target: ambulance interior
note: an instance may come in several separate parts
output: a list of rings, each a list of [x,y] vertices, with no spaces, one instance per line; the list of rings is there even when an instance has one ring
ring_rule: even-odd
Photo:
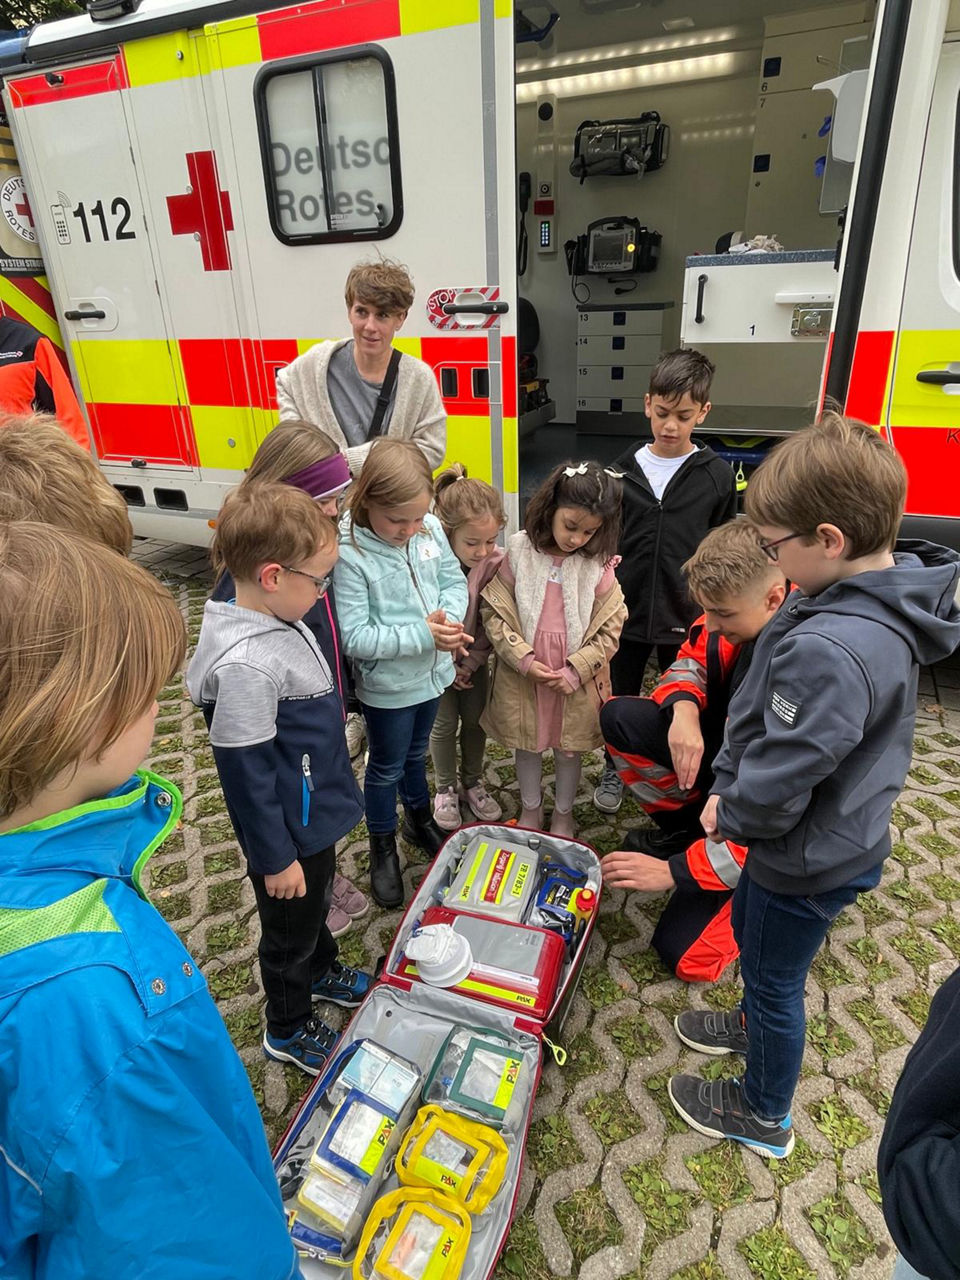
[[[548,4],[518,0],[516,54],[519,293],[533,308],[520,304],[520,422],[521,488],[526,496],[554,463],[569,456],[612,460],[645,431],[643,397],[656,355],[682,344],[702,349],[716,363],[711,412],[697,436],[730,460],[742,489],[770,443],[809,422],[817,396],[837,278],[834,266],[843,211],[848,201],[876,9],[873,0],[824,6],[789,0],[555,0]],[[774,252],[740,252],[753,237],[768,237]]]

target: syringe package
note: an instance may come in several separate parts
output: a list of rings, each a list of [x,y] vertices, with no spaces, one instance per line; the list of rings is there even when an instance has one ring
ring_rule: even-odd
[[[357,1280],[490,1280],[509,1229],[545,1046],[562,1062],[561,1032],[597,919],[601,881],[598,856],[587,845],[542,833],[477,823],[452,834],[431,864],[400,924],[378,981],[355,1012],[325,1070],[309,1091],[275,1154],[283,1201],[305,1280],[343,1280],[345,1270]],[[539,894],[549,908],[568,879],[571,890],[593,893],[593,907],[568,928],[530,926]],[[463,954],[457,966],[414,945],[424,973],[406,953],[415,929],[421,940],[430,929],[443,930]]]

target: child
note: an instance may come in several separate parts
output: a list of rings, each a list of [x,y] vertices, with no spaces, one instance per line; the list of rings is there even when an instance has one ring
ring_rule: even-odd
[[[705,612],[693,625],[674,665],[665,672],[650,698],[614,697],[601,708],[600,719],[606,745],[625,783],[661,830],[628,832],[623,851],[607,855],[602,862],[604,879],[611,887],[652,892],[677,888],[659,921],[650,943],[669,967],[687,981],[715,981],[737,953],[730,920],[730,900],[747,852],[743,845],[705,841],[698,817],[713,783],[712,762],[721,744],[729,701],[749,667],[754,639],[781,606],[786,590],[781,570],[761,551],[758,530],[746,520],[734,520],[711,531],[683,567],[690,592]]]
[[[346,461],[332,440],[317,428],[306,422],[287,421],[273,428],[258,448],[240,486],[245,492],[250,485],[261,482],[285,482],[301,489],[313,498],[322,514],[334,520],[338,517],[339,499],[350,480]],[[351,717],[347,716],[347,707],[352,696],[340,639],[332,585],[302,619],[312,633],[335,678],[348,730]],[[333,937],[338,938],[350,930],[352,921],[363,917],[370,907],[367,899],[347,878],[335,872],[327,925]],[[209,598],[220,601],[230,601],[235,597],[236,589],[231,575],[218,563],[219,578]]]
[[[277,399],[281,419],[305,419],[323,428],[344,451],[352,475],[358,476],[375,437],[412,440],[422,451],[432,470],[440,465],[446,449],[446,414],[434,370],[421,359],[394,348],[392,344],[414,300],[414,288],[406,267],[387,258],[355,265],[347,275],[345,297],[352,338],[320,342],[276,373]]]
[[[687,1011],[674,1021],[683,1042],[708,1054],[746,1052],[744,1081],[675,1076],[667,1086],[675,1109],[700,1133],[740,1141],[765,1156],[787,1156],[795,1143],[789,1111],[805,1045],[804,986],[809,967],[833,919],[862,892],[877,885],[890,846],[889,817],[911,761],[919,663],[932,663],[951,653],[960,641],[960,616],[954,603],[960,556],[934,544],[906,541],[893,553],[907,486],[904,468],[895,451],[876,431],[828,412],[817,425],[788,438],[757,470],[746,493],[747,516],[759,527],[765,552],[797,587],[759,637],[751,666],[730,707],[723,748],[714,763],[715,785],[701,818],[707,837],[748,843],[750,852],[734,895],[732,915],[744,986],[742,1008],[731,1013]]]
[[[250,1086],[198,966],[147,899],[140,884],[145,862],[179,822],[183,803],[176,788],[139,767],[150,749],[159,692],[178,669],[185,649],[184,627],[172,595],[144,570],[90,539],[37,523],[0,524],[0,931],[0,1274],[21,1279],[53,1275],[137,1280],[158,1266],[169,1275],[299,1278],[261,1120]]]
[[[466,656],[455,661],[455,682],[442,694],[430,742],[436,780],[434,818],[441,830],[452,831],[461,825],[461,801],[480,822],[499,822],[503,810],[484,788],[482,773],[486,736],[480,724],[487,693],[487,667],[490,645],[479,619],[479,594],[497,571],[504,554],[495,542],[506,521],[500,494],[484,481],[469,478],[462,464],[454,464],[436,478],[434,510],[467,579],[469,601],[463,627],[475,637]],[[457,742],[459,729],[462,765],[460,787],[457,791]]]
[[[877,1164],[885,1221],[901,1254],[893,1274],[894,1280],[915,1280],[919,1277],[957,1277],[960,1273],[960,1215],[956,1191],[960,1174],[960,1101],[958,1063],[958,1029],[960,1025],[960,970],[955,970],[934,995],[926,1025],[908,1056],[896,1088],[879,1147]]]
[[[335,867],[336,844],[362,817],[359,792],[346,750],[341,704],[325,657],[302,619],[325,592],[337,554],[335,526],[303,490],[287,484],[260,482],[229,494],[218,518],[214,552],[237,584],[235,602],[207,601],[198,646],[187,670],[187,686],[193,702],[202,708],[231,821],[245,856],[261,922],[259,957],[266,1002],[265,1055],[317,1076],[338,1036],[311,1013],[311,1001],[324,1000],[350,1008],[360,1004],[371,982],[367,975],[340,963],[326,922]]]
[[[424,454],[410,441],[382,439],[373,443],[360,475],[347,496],[348,513],[340,523],[341,552],[336,573],[344,651],[354,662],[357,693],[366,723],[369,749],[364,785],[365,814],[370,835],[371,890],[375,901],[384,908],[398,907],[404,899],[396,841],[396,803],[398,791],[405,810],[403,836],[433,857],[445,838],[433,820],[424,760],[441,693],[455,680],[454,656],[465,656],[473,637],[465,633],[462,621],[468,604],[467,582],[436,517],[428,513],[433,494],[433,478]]]
[[[88,450],[71,438],[51,416],[35,415],[24,417],[9,416],[0,420],[0,521],[25,520],[38,521],[81,534],[110,547],[124,556],[129,554],[134,539],[125,501],[108,481]]]
[[[700,352],[680,349],[662,356],[652,371],[645,406],[653,437],[652,443],[631,446],[614,464],[623,474],[623,528],[619,548],[622,557],[618,572],[628,611],[619,649],[610,667],[614,695],[639,695],[646,665],[655,647],[661,672],[671,666],[687,630],[698,611],[687,593],[680,569],[709,530],[731,519],[736,514],[736,487],[732,469],[708,447],[694,446],[691,436],[710,411],[709,393],[715,366]],[[604,813],[618,812],[622,799],[622,784],[608,756],[602,779],[594,794],[594,805]]]
[[[555,803],[549,831],[572,838],[574,831],[572,811],[580,776],[581,753],[601,745],[598,711],[608,694],[609,666],[626,613],[622,593],[614,574],[621,505],[620,480],[596,463],[558,465],[527,504],[525,529],[509,539],[508,551],[497,576],[483,591],[483,620],[495,654],[489,697],[482,723],[487,732],[505,746],[514,748],[522,808],[519,825],[539,829],[543,823],[541,780],[543,750],[554,748]]]

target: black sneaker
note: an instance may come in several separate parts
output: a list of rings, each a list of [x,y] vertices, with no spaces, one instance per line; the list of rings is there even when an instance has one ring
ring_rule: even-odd
[[[790,1155],[795,1141],[790,1114],[778,1122],[764,1121],[754,1114],[743,1098],[741,1082],[735,1078],[709,1081],[690,1075],[677,1075],[668,1080],[668,1095],[677,1113],[694,1129],[707,1136],[731,1139],[768,1158],[784,1158]]]
[[[740,1009],[727,1012],[704,1010],[688,1010],[676,1016],[674,1022],[676,1033],[685,1044],[702,1053],[717,1056],[732,1052],[746,1053],[748,1041],[744,1017]]]
[[[366,973],[334,961],[326,974],[312,984],[312,1000],[317,1001],[326,1001],[348,1008],[357,1007],[363,1000],[373,983],[373,978]]]
[[[665,860],[678,853],[685,852],[698,837],[696,832],[686,829],[674,832],[664,831],[655,827],[642,827],[632,829],[628,834],[623,848]]]
[[[265,1031],[262,1043],[265,1056],[281,1062],[289,1062],[311,1076],[317,1076],[322,1072],[333,1048],[339,1038],[337,1033],[317,1018],[311,1016],[295,1034],[285,1039],[276,1038]]]

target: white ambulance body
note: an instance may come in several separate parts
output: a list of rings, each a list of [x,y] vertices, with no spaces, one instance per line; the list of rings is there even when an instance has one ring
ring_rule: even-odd
[[[433,367],[449,414],[447,454],[500,488],[515,522],[519,504],[515,182],[518,167],[551,176],[531,269],[520,285],[540,311],[540,357],[565,419],[599,432],[636,434],[642,422],[642,369],[630,403],[611,397],[599,423],[575,410],[574,379],[598,370],[578,368],[578,315],[556,244],[595,203],[643,211],[643,202],[696,200],[702,226],[711,212],[711,187],[663,196],[697,138],[689,110],[663,169],[629,189],[621,178],[576,180],[567,173],[579,101],[612,117],[635,115],[654,91],[618,87],[721,75],[724,66],[757,76],[740,221],[774,220],[766,193],[777,189],[784,208],[803,206],[819,141],[804,126],[795,175],[768,174],[756,152],[787,136],[800,102],[833,103],[813,82],[843,73],[824,53],[852,34],[862,44],[863,111],[846,112],[848,203],[838,273],[826,247],[837,239],[836,218],[800,208],[790,259],[753,267],[714,257],[705,230],[690,240],[666,224],[660,272],[637,278],[635,297],[664,309],[663,341],[703,346],[720,365],[709,428],[732,448],[794,429],[824,392],[890,436],[909,468],[908,512],[938,536],[957,542],[960,499],[954,462],[960,451],[960,212],[957,199],[960,80],[960,3],[947,0],[869,0],[821,8],[791,0],[729,0],[721,29],[630,43],[631,25],[656,19],[634,0],[556,0],[549,8],[607,29],[618,9],[623,45],[556,57],[516,45],[512,0],[318,0],[266,7],[262,0],[144,0],[132,11],[117,17],[101,10],[39,27],[0,55],[4,103],[26,189],[0,187],[0,205],[10,226],[38,239],[47,276],[13,270],[0,277],[0,307],[62,340],[104,472],[127,498],[137,533],[203,543],[220,503],[276,419],[275,370],[317,341],[347,334],[342,286],[351,264],[378,252],[408,265],[418,297],[396,344]],[[706,0],[669,0],[653,9],[665,31],[709,25]],[[709,39],[726,52],[685,61],[674,50]],[[623,288],[596,283],[606,321]],[[711,241],[728,216],[718,189]],[[765,29],[762,46],[742,33]]]

